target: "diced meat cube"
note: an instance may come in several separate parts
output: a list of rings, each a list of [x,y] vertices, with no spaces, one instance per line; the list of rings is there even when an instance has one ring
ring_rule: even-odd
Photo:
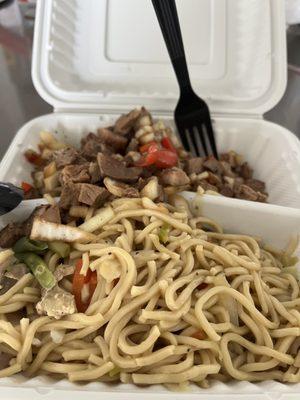
[[[89,164],[83,164],[79,165],[69,165],[64,167],[60,174],[60,175],[59,179],[61,184],[64,185],[69,182],[78,183],[90,182],[91,178],[89,174]]]
[[[91,178],[91,183],[96,183],[100,181],[101,181],[102,177],[101,175],[99,166],[97,162],[91,162],[89,166],[89,174]]]
[[[105,178],[104,179],[104,184],[107,189],[113,196],[120,197],[126,197],[131,198],[140,197],[138,189],[133,186],[131,186],[122,182],[117,181],[108,177],[107,177]]]
[[[62,191],[60,198],[59,205],[60,208],[64,209],[68,209],[73,205],[78,205],[79,188],[75,184],[70,182],[64,185]]]
[[[101,128],[99,129],[98,130],[98,135],[101,141],[102,142],[107,145],[111,146],[116,152],[120,152],[125,150],[126,147],[128,142],[127,138],[116,133],[114,133],[110,130],[106,128]]]
[[[246,181],[246,185],[250,187],[255,191],[263,193],[264,191],[265,193],[265,183],[263,181],[255,179],[250,179]]]
[[[95,207],[103,205],[108,198],[109,197],[109,193],[107,189],[103,187],[100,187],[95,185],[83,183],[84,184],[80,184],[79,194],[78,198],[79,202],[85,204],[89,206]]]
[[[214,185],[218,187],[222,184],[222,180],[219,175],[213,174],[212,172],[208,172],[208,174],[209,174],[207,179],[208,183],[211,183],[209,184]]]
[[[268,195],[264,193],[258,192],[257,193],[257,201],[260,202],[266,203],[268,198]]]
[[[98,153],[101,152],[107,154],[112,154],[113,152],[113,148],[107,144],[103,143],[99,137],[93,133],[89,133],[88,136],[81,141],[82,149],[81,151],[83,156],[88,160],[93,162],[96,158]]]
[[[218,188],[216,186],[211,184],[205,180],[199,182],[199,186],[200,186],[206,191],[211,191],[218,192]]]
[[[122,135],[126,135],[131,131],[139,117],[141,113],[141,110],[135,109],[131,111],[128,114],[120,116],[117,120],[114,126],[114,133],[116,133]]]
[[[202,157],[196,157],[186,160],[185,169],[185,170],[188,175],[195,173],[196,174],[197,174],[201,173],[203,170],[203,166],[204,158]]]
[[[176,167],[171,168],[163,170],[160,174],[160,181],[163,185],[168,186],[182,186],[186,185],[190,183],[190,180],[186,173],[183,170]]]
[[[34,212],[34,217],[38,216],[42,219],[46,221],[58,224],[62,223],[61,222],[61,220],[59,208],[57,205],[52,206],[46,205],[45,206],[41,206],[37,208],[35,214]]]
[[[218,160],[212,156],[209,156],[203,163],[203,168],[206,170],[208,170],[214,173],[221,174],[222,170],[222,168]]]
[[[235,193],[235,194],[237,198],[252,201],[257,201],[258,197],[258,193],[256,192],[250,187],[246,185],[242,184],[243,185],[240,185],[238,189]]]
[[[1,230],[0,235],[0,247],[3,248],[9,248],[13,246],[17,240],[19,240],[23,235],[24,237],[24,230],[22,224],[13,223],[9,223],[6,227]]]
[[[114,179],[126,182],[134,182],[138,179],[142,172],[142,169],[137,167],[127,167],[122,161],[118,160],[111,156],[99,153],[97,157],[98,164],[100,169],[100,172],[103,177],[110,177]]]
[[[53,154],[53,159],[55,162],[57,169],[61,169],[66,166],[68,165],[75,164],[80,164],[87,161],[79,154],[79,152],[73,148],[69,147],[71,148],[67,148],[56,151]]]
[[[246,180],[247,180],[251,179],[253,175],[253,171],[249,166],[247,162],[246,162],[242,164],[240,173],[242,177]]]
[[[234,193],[232,189],[229,185],[224,185],[221,189],[219,193],[224,196],[227,197],[233,197],[234,195]]]
[[[221,171],[222,169],[222,174],[225,176],[231,177],[235,177],[236,175],[232,170],[232,168],[229,162],[225,161],[220,161]]]
[[[229,151],[229,152],[221,154],[220,157],[220,161],[225,161],[233,168],[237,166],[237,157],[236,159],[237,154],[233,151]]]

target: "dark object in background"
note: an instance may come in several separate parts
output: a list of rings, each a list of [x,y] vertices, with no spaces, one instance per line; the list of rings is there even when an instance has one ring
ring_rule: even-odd
[[[174,117],[184,148],[197,156],[205,154],[207,156],[212,154],[217,160],[218,156],[209,109],[206,103],[203,99],[196,95],[191,85],[186,60],[180,25],[177,12],[175,0],[152,0],[153,4],[167,48],[180,89],[180,97],[174,113]]]
[[[12,184],[8,183],[0,182],[0,215],[6,214],[12,210],[17,207],[24,198],[24,193],[22,189],[17,187]]]

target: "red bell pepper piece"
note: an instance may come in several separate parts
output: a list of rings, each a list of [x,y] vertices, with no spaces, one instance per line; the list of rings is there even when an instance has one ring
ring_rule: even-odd
[[[33,190],[33,186],[27,182],[24,182],[24,180],[21,184],[21,186],[24,192],[25,193],[29,192],[32,188]]]
[[[78,260],[76,264],[73,279],[73,284],[72,289],[76,304],[77,310],[80,312],[85,312],[89,305],[93,294],[96,288],[97,284],[97,273],[88,269],[87,273],[85,276],[79,272],[81,272],[82,264],[82,260]],[[89,297],[86,303],[82,301],[82,289],[85,284],[89,284]]]
[[[159,150],[159,146],[157,142],[156,141],[152,141],[144,145],[140,146],[139,150],[141,154],[142,153],[152,153]]]
[[[175,153],[169,150],[160,150],[155,153],[156,159],[155,164],[157,168],[169,168],[173,167],[177,164],[178,160],[178,158],[177,153]]]
[[[169,137],[164,137],[161,141],[161,145],[166,149],[171,151],[175,153],[177,153],[177,151],[174,145],[173,144],[173,143]]]

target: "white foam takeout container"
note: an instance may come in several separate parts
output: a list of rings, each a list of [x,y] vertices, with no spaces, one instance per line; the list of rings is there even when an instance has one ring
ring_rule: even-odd
[[[60,400],[67,396],[75,400],[81,400],[85,396],[88,400],[105,399],[115,400],[133,399],[137,400],[142,397],[147,400],[190,399],[233,400],[271,400],[275,399],[286,400],[299,400],[299,385],[290,385],[272,381],[260,383],[236,382],[225,384],[221,382],[215,382],[210,389],[201,389],[197,387],[191,387],[188,393],[173,393],[158,385],[147,388],[137,387],[125,384],[111,385],[95,382],[84,385],[74,384],[64,379],[58,381],[46,376],[41,376],[29,379],[21,375],[8,378],[1,378],[0,383],[2,399],[31,399]],[[219,197],[207,195],[195,201],[195,193],[185,192],[184,196],[189,200],[193,208],[197,207],[203,216],[214,219],[223,227],[225,232],[231,232],[247,234],[261,238],[263,243],[281,249],[288,244],[288,237],[300,234],[300,210],[277,206],[271,207],[264,204],[257,211],[254,203],[248,204],[242,201],[235,203],[227,199],[221,203]],[[45,203],[45,200],[30,200],[22,202],[20,206],[0,219],[0,229],[5,226],[8,222],[19,221],[26,218],[38,204]],[[254,211],[257,218],[253,219]]]
[[[211,196],[203,196],[202,210],[205,216],[213,217],[228,230],[262,236],[267,243],[283,248],[290,236],[300,232],[300,143],[293,134],[280,126],[264,121],[262,115],[276,104],[283,94],[286,83],[286,64],[284,0],[176,0],[194,89],[208,101],[214,119],[219,151],[236,150],[255,168],[255,177],[266,181],[271,205]],[[157,117],[172,123],[172,115],[178,96],[178,89],[150,0],[40,0],[37,5],[32,72],[33,81],[40,95],[54,107],[54,113],[31,120],[20,129],[0,165],[0,180],[17,184],[30,179],[30,168],[23,155],[24,149],[37,146],[40,130],[49,130],[68,142],[78,144],[83,134],[114,121],[120,113],[128,111],[135,106],[144,105]],[[55,381],[46,377],[27,379],[20,375],[0,380],[2,398],[35,399],[39,398],[60,400],[64,397],[98,399],[167,399],[176,398],[260,400],[279,398],[293,400],[299,397],[300,385],[286,385],[276,382],[255,383],[237,382],[228,384],[216,383],[209,390],[193,389],[191,393],[169,393],[161,387],[139,388],[128,385],[109,386],[96,382],[86,385],[74,385],[65,380]],[[25,217],[30,203],[25,202],[19,209],[0,219],[0,226],[17,217]]]

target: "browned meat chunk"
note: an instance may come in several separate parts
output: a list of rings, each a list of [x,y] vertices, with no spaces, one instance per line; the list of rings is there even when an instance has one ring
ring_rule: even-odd
[[[196,174],[197,174],[201,173],[203,170],[203,166],[204,158],[202,157],[196,157],[186,160],[185,169],[185,170],[188,175],[195,173]]]
[[[139,147],[139,143],[137,139],[136,138],[132,138],[129,143],[126,149],[126,154],[132,151],[134,152],[138,151]]]
[[[234,193],[232,189],[231,190],[230,186],[226,185],[225,186],[224,185],[220,191],[220,194],[227,197],[233,197]]]
[[[219,161],[212,156],[209,156],[203,163],[203,165],[204,169],[208,170],[214,173],[220,174],[222,171],[221,165],[220,165]]]
[[[101,141],[102,142],[107,145],[111,146],[116,152],[120,152],[122,151],[126,148],[128,141],[125,137],[118,134],[114,133],[110,130],[106,128],[101,128],[99,129],[98,130],[98,135]]]
[[[111,156],[99,153],[97,157],[98,164],[100,169],[100,172],[103,177],[111,177],[111,178],[126,182],[134,182],[138,179],[142,172],[142,169],[137,167],[126,167],[123,162]]]
[[[97,162],[91,162],[89,166],[89,174],[91,179],[91,183],[95,183],[100,181],[102,178],[100,171],[100,170],[99,166]]]
[[[87,161],[79,154],[79,152],[73,148],[69,147],[71,148],[67,148],[56,151],[53,154],[53,158],[55,162],[57,169],[61,169],[66,166],[68,165],[75,164],[80,164]]]
[[[231,164],[226,161],[220,161],[221,170],[223,175],[226,176],[231,177],[235,177],[236,175],[232,170]]]
[[[267,198],[268,198],[267,194],[263,193],[257,192],[257,201],[260,202],[266,203],[267,202]]]
[[[207,191],[211,191],[218,192],[218,188],[214,185],[211,184],[205,180],[199,182],[199,187],[200,185],[203,189],[203,190]]]
[[[246,181],[246,185],[250,187],[255,191],[263,193],[264,191],[265,193],[265,183],[263,181],[255,179],[250,179]]]
[[[100,137],[99,137],[93,133],[89,133],[87,137],[82,140],[82,154],[87,160],[94,161],[96,158],[98,153],[101,152],[106,154],[110,154],[114,153],[112,147],[102,142],[101,141]]]
[[[61,223],[61,220],[59,208],[60,207],[56,206],[43,205],[36,208],[36,209],[30,218],[30,219],[34,220],[32,219],[37,216],[46,221],[59,224]]]
[[[246,185],[243,184],[239,186],[238,189],[235,193],[237,198],[252,201],[257,201],[258,197],[258,193],[256,192],[250,187]]]
[[[171,168],[163,170],[160,174],[160,181],[163,185],[168,186],[168,185],[173,186],[182,186],[186,185],[190,183],[190,180],[186,173],[183,170],[176,167]]]
[[[219,175],[214,174],[210,172],[208,172],[209,175],[207,179],[208,183],[211,183],[209,184],[214,185],[218,187],[222,185],[222,180]]]
[[[60,208],[64,209],[68,209],[73,205],[78,205],[79,188],[75,184],[70,182],[63,186],[62,192],[60,197],[59,206]]]
[[[0,247],[3,248],[8,248],[13,246],[15,242],[23,236],[24,236],[24,229],[22,225],[22,224],[13,223],[9,223],[5,228],[1,230],[0,235]]]
[[[135,109],[130,112],[129,113],[118,118],[114,126],[114,133],[116,133],[122,135],[127,135],[131,130],[133,128],[141,113],[141,111],[137,109]]]
[[[240,174],[245,180],[247,180],[251,179],[253,175],[253,171],[249,166],[247,162],[246,162],[242,164]]]
[[[140,197],[138,189],[122,182],[117,181],[108,177],[107,177],[105,178],[104,179],[104,184],[107,189],[113,196],[120,197],[126,197],[131,198]]]
[[[60,175],[59,179],[61,184],[64,185],[69,182],[78,183],[90,182],[91,178],[89,174],[89,164],[83,164],[79,165],[69,165],[64,167],[60,174]]]
[[[107,189],[95,185],[89,184],[83,183],[85,184],[80,184],[79,196],[78,197],[79,202],[83,203],[89,206],[95,207],[103,205],[109,196],[109,193]]]

